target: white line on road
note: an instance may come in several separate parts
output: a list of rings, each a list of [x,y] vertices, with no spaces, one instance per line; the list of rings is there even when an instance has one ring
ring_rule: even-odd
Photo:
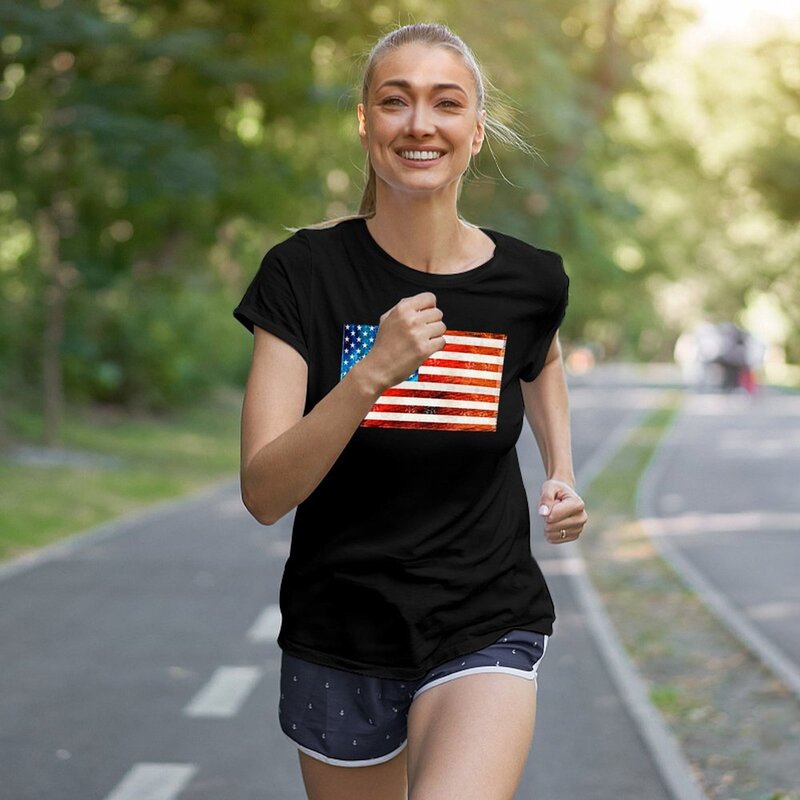
[[[197,766],[192,764],[138,763],[132,768],[104,800],[171,800],[177,796],[189,782],[197,770]]]
[[[677,740],[650,699],[648,689],[623,645],[597,591],[589,578],[578,540],[560,545],[567,563],[563,571],[572,585],[579,603],[589,622],[588,626],[604,662],[624,704],[638,728],[667,789],[674,800],[708,800]],[[646,411],[654,405],[628,412],[621,422],[578,470],[577,483],[584,491],[621,448],[640,423]]]
[[[744,511],[745,512],[711,513],[697,512],[678,515],[645,518],[653,535],[664,536],[683,536],[704,535],[710,533],[724,533],[751,532],[755,535],[780,531],[795,533],[800,530],[800,513],[792,512]],[[651,508],[656,504],[650,502]]]
[[[279,606],[274,604],[270,604],[264,609],[250,629],[247,634],[247,638],[252,641],[276,641],[280,628],[282,618]]]
[[[544,575],[567,575],[576,574],[585,570],[585,563],[579,558],[574,558],[563,556],[536,560]]]
[[[655,547],[683,580],[728,629],[761,661],[771,669],[790,689],[796,696],[800,698],[800,669],[785,652],[770,640],[745,616],[737,611],[728,599],[712,585],[708,579],[664,536],[660,526],[671,521],[660,521],[654,509],[659,481],[673,452],[676,433],[682,413],[678,413],[663,437],[656,453],[646,469],[638,487],[636,504],[637,514]]]
[[[236,714],[257,682],[262,677],[262,669],[255,667],[219,667],[204,688],[199,691],[184,710],[184,714],[191,717],[230,717]]]

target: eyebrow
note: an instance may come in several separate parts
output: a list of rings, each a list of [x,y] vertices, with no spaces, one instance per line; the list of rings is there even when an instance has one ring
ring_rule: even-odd
[[[396,86],[407,89],[411,88],[411,84],[407,80],[401,79],[389,79],[382,82],[376,91],[388,86]],[[453,83],[437,83],[432,85],[433,90],[446,89],[455,89],[460,91],[466,95],[468,93],[459,84]]]

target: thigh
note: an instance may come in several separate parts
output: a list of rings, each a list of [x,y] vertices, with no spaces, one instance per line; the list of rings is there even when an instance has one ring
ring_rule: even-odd
[[[301,772],[308,800],[389,800],[407,800],[407,750],[403,749],[399,754],[385,762],[368,766],[351,767],[337,766],[323,762],[298,750]]]
[[[482,649],[447,662],[432,670],[423,678],[413,697],[408,718],[408,771],[411,800],[441,800],[456,796],[463,800],[510,800],[514,794],[528,756],[534,732],[538,667],[547,645],[547,635],[514,629]]]
[[[527,760],[534,733],[536,709],[536,682],[507,673],[472,673],[432,687],[413,700],[408,719],[408,764],[409,800],[512,800]]]

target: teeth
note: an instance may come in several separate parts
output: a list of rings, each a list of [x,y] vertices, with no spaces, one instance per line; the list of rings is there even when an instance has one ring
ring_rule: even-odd
[[[441,153],[434,151],[401,151],[401,157],[417,160],[434,160],[440,157]]]

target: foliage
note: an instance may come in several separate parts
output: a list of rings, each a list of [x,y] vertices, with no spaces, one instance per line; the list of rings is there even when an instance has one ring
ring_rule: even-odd
[[[663,358],[681,328],[710,311],[729,317],[779,305],[785,323],[773,334],[798,357],[797,269],[800,150],[797,45],[788,33],[759,47],[720,46],[691,60],[671,47],[691,15],[669,0],[559,0],[546,4],[507,0],[489,25],[473,0],[400,0],[387,4],[361,0],[205,3],[43,0],[39,5],[11,0],[0,12],[0,392],[42,387],[43,353],[56,354],[66,397],[156,408],[193,401],[221,380],[243,380],[250,348],[230,313],[268,246],[286,235],[282,225],[301,225],[357,209],[365,161],[354,124],[360,66],[376,38],[400,22],[445,21],[470,44],[493,84],[503,121],[515,123],[539,151],[540,159],[490,143],[484,147],[460,197],[463,215],[564,254],[573,289],[564,337],[599,341],[609,354]],[[48,222],[57,233],[51,253],[44,236]]]

